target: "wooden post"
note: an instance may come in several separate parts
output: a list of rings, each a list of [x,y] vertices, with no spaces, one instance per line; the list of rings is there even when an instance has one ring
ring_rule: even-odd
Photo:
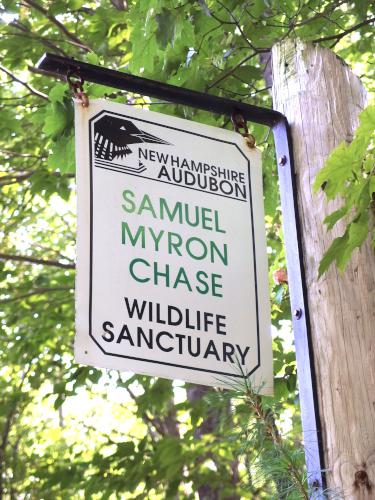
[[[296,40],[287,40],[275,46],[272,51],[274,108],[286,115],[291,127],[296,175],[297,197],[300,219],[311,332],[317,383],[321,425],[328,487],[338,498],[375,499],[375,262],[373,250],[369,240],[360,251],[356,250],[345,272],[341,275],[334,266],[318,281],[318,263],[334,237],[342,234],[345,227],[341,223],[328,234],[323,223],[324,217],[340,206],[340,201],[327,203],[323,192],[313,195],[312,185],[317,173],[332,150],[343,140],[350,141],[358,122],[358,114],[365,105],[366,95],[360,81],[343,61],[328,49]]]

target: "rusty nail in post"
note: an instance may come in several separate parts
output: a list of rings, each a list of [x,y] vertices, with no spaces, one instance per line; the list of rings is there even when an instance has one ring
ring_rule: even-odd
[[[293,315],[297,320],[301,319],[302,315],[302,310],[300,308],[293,310]]]
[[[286,164],[287,160],[286,156],[285,155],[281,156],[278,160],[278,162],[280,166],[284,166]]]

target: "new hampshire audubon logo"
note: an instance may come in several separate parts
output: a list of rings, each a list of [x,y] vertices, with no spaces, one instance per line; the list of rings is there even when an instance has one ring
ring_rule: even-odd
[[[112,170],[133,172],[138,174],[143,172],[147,169],[142,162],[135,158],[129,160],[129,156],[134,152],[128,146],[132,144],[147,143],[170,145],[168,142],[139,129],[132,121],[116,117],[109,115],[105,115],[96,122],[94,126],[95,160],[95,166]]]

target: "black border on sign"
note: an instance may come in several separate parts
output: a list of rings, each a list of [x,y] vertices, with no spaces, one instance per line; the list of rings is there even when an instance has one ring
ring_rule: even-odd
[[[93,179],[94,157],[92,153],[92,123],[103,114],[108,114],[123,117],[161,127],[170,129],[222,143],[233,145],[246,160],[248,168],[250,213],[251,219],[254,274],[255,288],[256,319],[257,331],[257,349],[258,361],[256,365],[250,372],[246,374],[246,378],[253,374],[260,366],[260,349],[259,316],[258,293],[256,258],[254,231],[253,206],[252,201],[250,161],[236,143],[215,138],[178,128],[142,119],[127,115],[105,110],[104,109],[89,119],[89,142],[90,164],[90,270],[89,293],[89,335],[100,349],[105,355],[170,366],[191,370],[229,376],[242,379],[243,375],[218,371],[166,362],[113,353],[105,351],[92,334],[92,278],[93,256]],[[110,169],[113,171],[125,175],[133,175],[137,177],[144,177],[154,181],[158,181],[139,174],[134,174],[127,172],[121,172]],[[176,187],[186,187],[184,186],[164,181],[159,181]],[[236,198],[225,196],[236,201],[246,201]],[[217,195],[215,192],[203,191],[208,194]],[[191,190],[202,191],[194,189],[190,187]]]

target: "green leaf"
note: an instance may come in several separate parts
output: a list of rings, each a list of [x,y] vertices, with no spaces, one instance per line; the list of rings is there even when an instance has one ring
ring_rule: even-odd
[[[246,66],[242,66],[237,69],[234,74],[236,76],[242,80],[246,83],[251,83],[255,81],[261,79],[262,75],[261,69],[253,66],[248,65]]]
[[[274,396],[275,400],[280,400],[288,397],[289,395],[289,390],[287,385],[287,381],[283,378],[276,377],[274,380]]]
[[[318,172],[313,185],[313,191],[316,193],[321,187],[324,191],[324,192],[328,199],[332,199],[343,190],[347,182],[347,178],[351,175],[354,163],[358,158],[356,159],[346,143],[341,143],[331,154],[326,161],[322,169]]]
[[[360,247],[366,239],[368,232],[369,219],[369,215],[368,211],[363,211],[348,227],[348,247],[345,254],[338,264],[339,269],[342,270],[344,269],[354,249]]]
[[[356,135],[362,136],[366,136],[367,134],[371,134],[375,129],[375,105],[370,104],[363,110],[359,116],[360,125],[356,131]]]
[[[335,211],[329,215],[324,219],[324,222],[329,230],[332,229],[336,222],[346,215],[348,213],[349,207],[346,205]]]
[[[66,83],[62,83],[60,82],[54,85],[49,93],[49,98],[52,103],[59,103],[64,104],[65,95],[68,89]]]
[[[92,52],[91,52],[87,54],[86,57],[87,62],[94,65],[98,65],[100,64],[100,60],[98,55]]]
[[[348,235],[346,233],[344,236],[335,238],[331,245],[325,253],[319,265],[318,278],[320,278],[326,271],[329,267],[336,259],[338,254],[345,254],[348,239]]]
[[[105,96],[107,94],[111,95],[114,91],[115,90],[111,87],[106,86],[98,84],[92,84],[89,86],[87,86],[87,92],[86,92],[89,97],[97,98],[101,98]]]
[[[369,0],[354,0],[354,3],[355,9],[362,18],[365,19],[367,14],[367,12],[370,7],[372,2]]]
[[[117,450],[116,454],[121,457],[128,457],[134,454],[135,450],[135,446],[133,442],[129,441],[125,442],[124,442],[117,445]]]
[[[375,192],[375,173],[373,173],[370,178],[369,181],[369,195],[371,199],[372,197]]]
[[[297,382],[297,378],[295,373],[291,373],[286,379],[287,389],[288,387],[289,392],[295,391]]]
[[[340,271],[344,271],[345,268],[351,256],[354,249],[362,245],[368,235],[369,215],[367,210],[365,210],[348,225],[343,236],[334,239],[331,245],[321,260],[319,267],[319,279],[328,268],[332,262],[336,262],[337,266]]]
[[[57,141],[53,143],[52,148],[52,155],[48,159],[48,166],[54,170],[58,170],[62,173],[75,173],[75,150],[74,135],[69,136],[61,136]]]
[[[53,102],[49,108],[46,115],[43,131],[46,135],[54,139],[63,133],[69,122],[69,119],[67,109],[63,105],[58,102]]]
[[[253,5],[252,8],[252,14],[256,17],[261,17],[266,9],[266,3],[268,3],[264,0],[255,0]]]
[[[169,43],[173,43],[174,34],[175,30],[175,19],[173,13],[168,9],[163,9],[160,13],[156,15],[156,21],[158,26],[157,29],[156,38],[160,46],[164,49]]]

